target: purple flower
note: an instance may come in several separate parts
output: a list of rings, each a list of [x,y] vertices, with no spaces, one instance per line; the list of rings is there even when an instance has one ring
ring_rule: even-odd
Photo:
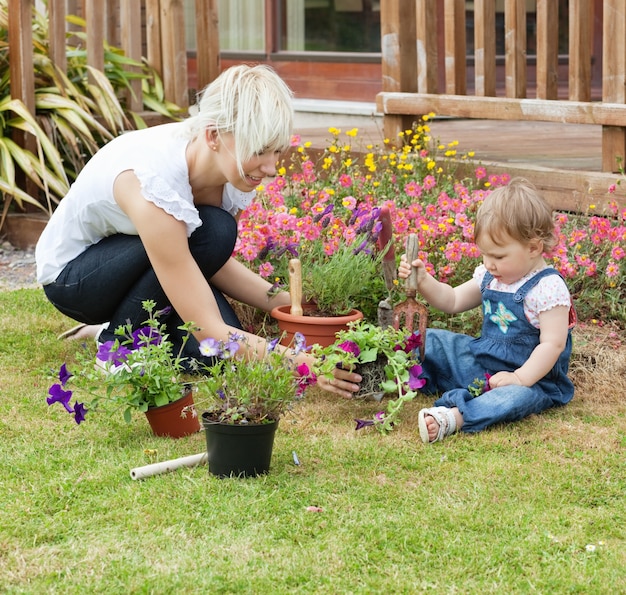
[[[87,410],[84,405],[84,403],[76,402],[74,410],[74,417],[76,424],[80,424],[83,420],[84,421]]]
[[[300,332],[294,332],[294,354],[297,355],[302,351],[306,349],[306,337]]]
[[[145,326],[132,332],[133,344],[133,349],[138,349],[150,345],[158,345],[161,343],[162,337],[159,331],[149,326]]]
[[[62,404],[68,413],[74,413],[74,409],[69,402],[73,394],[71,390],[66,391],[62,388],[61,384],[53,384],[49,389],[49,397],[47,397],[47,401],[48,405],[58,402]]]
[[[373,420],[355,419],[356,425],[355,430],[359,430],[366,427],[375,425]]]
[[[220,342],[216,339],[210,337],[204,339],[200,342],[199,347],[200,352],[203,356],[210,357],[215,357],[220,355],[221,351]]]
[[[349,341],[345,341],[338,345],[339,349],[352,354],[356,357],[360,356],[361,351],[358,345],[353,341],[347,340]]]
[[[279,342],[279,338],[275,338],[267,342],[267,352],[270,353],[274,351]]]
[[[116,366],[124,363],[131,352],[126,346],[119,346],[116,350],[114,347],[116,342],[112,340],[102,343],[99,347],[96,356],[97,359],[104,362],[113,362]]]
[[[155,313],[155,317],[163,317],[167,316],[171,313],[172,309],[172,307],[171,306],[167,306],[160,310]]]
[[[421,347],[422,343],[422,338],[419,332],[414,332],[407,338],[406,343],[405,352],[409,353]]]
[[[73,376],[68,370],[65,363],[60,368],[58,376],[62,386],[66,386],[65,385],[69,379]]]
[[[223,359],[231,359],[240,348],[240,344],[236,338],[224,344],[222,353],[219,355]]]
[[[422,366],[418,364],[416,364],[409,369],[409,380],[408,385],[411,390],[417,390],[422,388],[426,384],[426,380],[420,377],[423,371]]]

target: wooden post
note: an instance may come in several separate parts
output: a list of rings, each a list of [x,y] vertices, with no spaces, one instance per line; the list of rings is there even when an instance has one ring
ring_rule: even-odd
[[[558,99],[558,4],[552,0],[537,0],[537,63],[536,67],[537,87],[537,99]]]
[[[33,0],[8,0],[8,8],[9,20],[8,24],[9,56],[10,93],[13,98],[21,100],[32,115],[36,114],[33,62],[32,16]],[[30,152],[37,154],[37,146],[35,137],[31,134],[17,130],[13,134],[13,141]],[[35,184],[26,178],[21,171],[16,171],[16,184],[32,196],[37,196],[38,189]],[[11,198],[5,204],[5,211],[8,210]]]
[[[120,16],[121,46],[127,56],[135,60],[140,62],[142,57],[141,36],[141,8],[140,3],[135,0],[121,0],[120,7]],[[126,100],[126,104],[129,109],[135,112],[139,112],[143,111],[143,101],[141,83],[141,79],[130,80],[130,89],[127,93]],[[134,66],[132,70],[138,70]]]
[[[444,24],[445,32],[444,36],[445,58],[445,86],[447,94],[465,95],[467,90],[466,78],[467,74],[466,57],[466,33],[465,0],[444,0],[445,11]]]
[[[415,1],[408,0],[381,0],[381,41],[382,63],[382,92],[417,92],[417,86],[416,18]],[[415,120],[414,116],[400,115],[385,115],[383,121],[384,136],[394,142],[398,139],[398,134],[402,131],[410,128]]]
[[[505,87],[506,97],[515,98],[525,98],[527,81],[526,46],[526,3],[519,0],[505,0]]]
[[[437,5],[436,0],[416,0],[416,42],[417,76],[417,88],[419,93],[438,93],[438,70],[437,31]]]
[[[605,0],[603,12],[604,25],[603,44],[603,102],[618,103],[626,103],[626,13],[623,0]],[[602,170],[609,172],[618,171],[619,165],[617,160],[621,160],[621,167],[626,166],[626,120],[622,126],[602,126]]]
[[[569,19],[569,99],[573,101],[582,101],[589,102],[591,98],[591,62],[593,19],[593,4],[591,0],[575,0],[570,2]]]
[[[161,46],[163,65],[163,80],[166,98],[181,107],[185,108],[189,106],[188,82],[187,73],[187,54],[185,45],[184,24],[184,14],[182,0],[161,0]]]
[[[53,62],[64,74],[67,70],[66,46],[65,5],[65,0],[48,0],[49,34],[49,39],[50,57]]]
[[[220,74],[220,53],[218,19],[218,0],[196,0],[197,79],[198,81],[198,90],[202,90],[205,86],[214,80]]]
[[[162,49],[161,46],[161,19],[160,0],[146,0],[145,15],[146,13],[146,36],[147,58],[148,63],[153,67],[161,78],[163,77]]]
[[[104,71],[104,30],[103,26],[104,4],[104,0],[87,0],[85,7],[85,17],[87,37],[86,48],[87,46],[87,63],[91,66],[100,71]]]
[[[496,62],[495,25],[495,0],[475,0],[474,5],[474,15],[475,31],[474,35],[475,59],[475,95],[480,96],[496,96]]]

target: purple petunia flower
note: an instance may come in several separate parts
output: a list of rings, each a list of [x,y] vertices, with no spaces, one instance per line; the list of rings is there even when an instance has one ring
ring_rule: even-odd
[[[50,396],[47,399],[48,406],[58,402],[62,404],[68,413],[74,413],[74,409],[69,403],[73,393],[71,390],[66,391],[62,388],[61,384],[55,384],[50,387],[48,392]]]
[[[417,390],[422,388],[426,383],[426,379],[420,377],[423,371],[422,366],[418,364],[416,364],[409,369],[409,380],[408,385],[411,390]]]
[[[116,349],[114,349],[115,341],[111,340],[103,343],[99,346],[96,356],[97,359],[103,362],[113,362],[116,366],[124,363],[131,352],[126,346],[120,346]]]
[[[347,340],[349,341],[345,341],[338,345],[339,348],[344,351],[352,354],[356,357],[360,356],[361,351],[357,343]]]
[[[87,410],[84,405],[84,403],[76,402],[74,409],[74,417],[76,424],[80,424],[83,420],[84,421]]]
[[[422,338],[419,332],[414,332],[407,338],[406,343],[405,352],[409,353],[421,347],[422,343]]]
[[[149,326],[145,326],[132,332],[133,344],[133,349],[138,349],[150,345],[158,345],[162,342],[162,337],[159,331]]]
[[[68,370],[65,363],[64,362],[60,368],[58,376],[62,386],[65,386],[67,382],[73,375]]]
[[[359,430],[374,425],[374,420],[355,419],[356,425],[355,430]]]

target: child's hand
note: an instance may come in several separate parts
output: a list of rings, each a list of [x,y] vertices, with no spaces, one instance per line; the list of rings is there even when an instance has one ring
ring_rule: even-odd
[[[408,278],[411,273],[412,267],[417,268],[417,280],[418,286],[421,281],[426,275],[426,271],[425,266],[422,260],[418,259],[414,260],[412,263],[408,263],[406,259],[406,254],[402,254],[398,270],[398,277],[402,279]]]
[[[512,385],[524,385],[520,379],[515,372],[502,371],[497,373],[490,376],[489,381],[489,385],[492,389],[503,386]]]

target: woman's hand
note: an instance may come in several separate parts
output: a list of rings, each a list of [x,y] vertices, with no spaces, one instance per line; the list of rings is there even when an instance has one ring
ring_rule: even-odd
[[[317,383],[319,387],[328,392],[334,393],[346,398],[351,398],[360,388],[359,384],[363,378],[358,374],[337,368],[332,378],[327,377],[322,375],[318,376]]]

